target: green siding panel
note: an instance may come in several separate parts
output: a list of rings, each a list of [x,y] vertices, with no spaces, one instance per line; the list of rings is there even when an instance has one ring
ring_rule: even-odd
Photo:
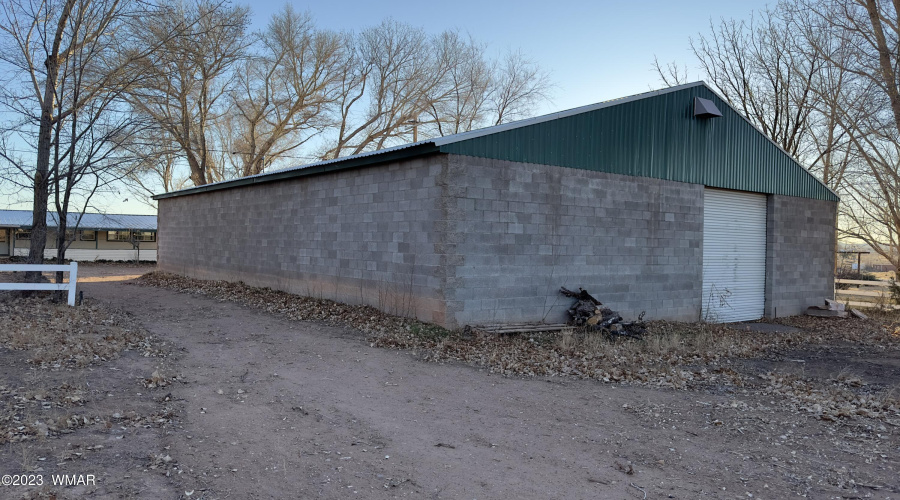
[[[718,188],[837,201],[837,197],[805,169],[775,145],[707,87],[700,85],[623,103],[595,110],[441,145],[440,152],[529,163],[543,164],[699,184]],[[723,117],[699,120],[693,117],[693,97],[707,98],[716,103]]]

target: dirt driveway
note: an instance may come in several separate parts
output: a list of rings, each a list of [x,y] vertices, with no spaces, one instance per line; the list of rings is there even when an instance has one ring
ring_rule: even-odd
[[[639,498],[900,498],[900,441],[894,428],[824,422],[792,412],[774,398],[744,391],[713,393],[660,390],[571,379],[507,378],[464,365],[425,363],[412,354],[370,347],[362,334],[350,330],[291,320],[225,302],[119,281],[114,276],[139,276],[145,268],[110,267],[91,272],[86,266],[84,294],[127,311],[151,333],[172,343],[174,354],[156,363],[124,357],[118,361],[129,377],[149,377],[151,370],[179,380],[170,386],[146,390],[149,397],[174,403],[175,425],[141,434],[142,446],[168,459],[151,478],[131,487],[128,493],[109,487],[84,490],[104,497],[205,498]],[[125,440],[110,441],[104,454],[126,450]],[[123,399],[116,408],[137,404]]]

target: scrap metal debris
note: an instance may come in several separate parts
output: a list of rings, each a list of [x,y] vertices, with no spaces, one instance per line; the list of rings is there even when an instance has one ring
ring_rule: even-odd
[[[619,313],[606,307],[598,300],[585,290],[580,287],[578,293],[561,286],[560,291],[564,296],[576,299],[575,303],[569,308],[568,312],[571,317],[571,325],[604,332],[612,336],[625,336],[639,338],[647,330],[643,319],[645,312],[641,313],[637,321],[631,322],[625,322]]]

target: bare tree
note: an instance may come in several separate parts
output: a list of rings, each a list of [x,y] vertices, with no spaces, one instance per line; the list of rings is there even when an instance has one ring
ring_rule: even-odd
[[[491,92],[495,89],[495,67],[485,56],[485,45],[478,43],[472,39],[463,39],[458,32],[447,32],[442,35],[442,42],[447,48],[448,57],[451,59],[445,82],[447,88],[442,99],[433,101],[425,113],[434,128],[434,134],[440,136],[459,133],[477,128],[489,120]]]
[[[335,138],[321,157],[327,159],[384,147],[388,141],[404,133],[409,123],[415,121],[441,97],[434,94],[441,87],[449,67],[445,49],[439,40],[428,36],[424,31],[392,20],[386,20],[379,25],[364,31],[356,37],[346,37],[347,62],[340,76],[338,87],[338,125]]]
[[[772,10],[763,11],[747,22],[723,19],[717,23],[710,22],[710,31],[691,40],[691,47],[704,78],[731,104],[739,110],[766,135],[836,191],[841,190],[847,170],[853,159],[852,145],[844,123],[847,114],[841,112],[853,98],[848,85],[847,71],[829,62],[829,57],[843,57],[832,33],[818,22],[800,0],[783,0]],[[664,67],[655,59],[653,67],[663,83],[670,86],[684,83],[688,80],[686,67],[671,63]]]
[[[268,163],[300,147],[330,124],[328,113],[336,96],[345,52],[342,38],[337,34],[316,29],[309,14],[298,13],[288,5],[273,17],[267,29],[259,37],[257,53],[244,62],[230,97],[234,110],[226,126],[231,133],[228,149],[241,160],[238,173],[241,177],[261,173]]]
[[[852,76],[846,68],[851,56],[840,41],[839,30],[823,24],[813,10],[807,9],[801,1],[783,1],[779,6],[781,16],[796,36],[796,43],[792,50],[804,53],[798,60],[817,60],[821,61],[811,81],[813,110],[807,120],[809,146],[805,148],[806,156],[801,159],[810,171],[816,175],[828,186],[842,194],[847,176],[857,157],[848,129],[848,124],[855,122],[863,108],[860,104],[860,99],[865,100],[869,91],[862,91],[852,84]],[[842,61],[838,65],[833,61]]]
[[[150,197],[161,192],[166,193],[187,187],[190,182],[189,176],[182,174],[179,146],[169,137],[167,133],[155,126],[144,129],[140,140],[133,140],[128,144],[124,146],[135,160],[135,164],[129,169],[124,183],[129,192],[143,203],[154,209],[157,205]],[[129,115],[136,117],[140,115]]]
[[[535,106],[549,98],[549,93],[552,88],[549,76],[537,63],[529,59],[520,51],[507,53],[499,63],[494,75],[494,86],[490,100],[492,105],[493,124],[497,125],[525,117],[534,111]]]
[[[847,182],[848,203],[843,203],[844,226],[841,230],[845,235],[862,240],[878,253],[890,261],[898,270],[896,277],[900,280],[900,71],[900,14],[895,3],[873,0],[832,0],[824,2],[805,1],[801,4],[815,22],[814,30],[829,34],[829,39],[817,39],[815,46],[818,53],[846,79],[845,91],[834,117],[847,132],[853,153],[849,174],[853,182]]]
[[[91,204],[92,199],[96,193],[110,190],[113,185],[127,176],[138,163],[136,156],[130,153],[128,144],[136,139],[146,127],[127,113],[121,96],[122,88],[116,91],[98,95],[95,99],[88,102],[65,120],[57,122],[53,132],[50,190],[57,216],[56,249],[57,264],[64,264],[68,247],[73,240],[67,236],[77,231],[82,215]],[[90,64],[81,64],[81,57],[75,57],[62,73],[61,88],[66,89],[71,88],[71,99],[77,99],[82,90],[91,86]],[[61,272],[56,275],[60,283],[63,277]],[[69,232],[70,221],[75,223]],[[77,217],[68,217],[74,212]]]
[[[224,179],[223,164],[215,161],[216,146],[210,130],[225,112],[222,105],[225,97],[234,82],[234,69],[246,56],[246,50],[250,42],[245,32],[249,23],[249,10],[245,7],[231,6],[209,0],[171,0],[163,14],[146,25],[145,36],[148,44],[162,47],[143,60],[141,84],[130,90],[130,101],[138,113],[152,118],[179,147],[190,169],[190,178],[195,186]],[[175,31],[179,36],[170,36]]]
[[[716,25],[711,22],[709,34],[691,40],[691,47],[703,71],[717,90],[733,105],[752,121],[771,139],[796,158],[804,155],[809,132],[808,119],[816,107],[816,95],[813,89],[814,79],[824,62],[819,55],[802,49],[804,39],[784,17],[781,11],[764,11],[749,22],[725,20]]]
[[[529,116],[539,104],[548,101],[553,86],[547,73],[520,52],[507,52],[499,61],[487,59],[484,46],[472,40],[464,41],[453,31],[444,34],[450,64],[445,84],[446,90],[434,101],[426,115],[431,119],[426,122],[426,134],[443,136],[467,131],[487,126],[497,125]]]
[[[483,45],[452,30],[430,38],[421,30],[389,20],[354,37],[347,37],[348,61],[339,83],[336,137],[319,157],[326,159],[382,148],[389,144],[416,138],[418,130],[425,137],[442,136],[522,118],[533,112],[537,105],[548,100],[552,85],[546,72],[518,51],[507,52],[500,61],[489,60]]]
[[[56,244],[56,261],[62,265],[66,258],[66,252],[80,226],[81,217],[92,203],[95,194],[103,192],[111,194],[120,181],[128,177],[131,171],[139,165],[140,157],[131,153],[128,144],[136,139],[145,129],[145,125],[133,119],[125,112],[109,112],[110,101],[104,99],[91,103],[62,124],[54,131],[53,162],[54,167],[51,171],[51,192],[57,219]],[[61,272],[56,275],[60,283],[63,277]]]
[[[83,164],[79,148],[113,103],[134,80],[133,65],[153,49],[133,43],[134,21],[146,13],[141,4],[116,0],[33,0],[24,2],[9,0],[0,3],[0,32],[2,36],[0,61],[14,77],[0,89],[0,101],[6,111],[15,117],[5,128],[7,132],[5,146],[14,146],[0,151],[0,157],[6,162],[8,177],[20,176],[33,192],[32,235],[28,261],[32,264],[42,262],[46,245],[48,200],[52,191],[57,194],[58,210],[68,211],[73,189],[90,171],[96,173],[105,166],[100,163]],[[14,154],[17,145],[34,151],[33,157]],[[28,273],[28,280],[37,279],[37,273]],[[60,189],[65,191],[60,200]]]
[[[356,35],[317,30],[310,16],[287,7],[273,17],[265,31],[249,37],[246,33],[248,10],[203,0],[169,0],[164,15],[148,25],[143,40],[161,48],[140,62],[141,80],[127,92],[135,116],[155,123],[154,133],[145,133],[144,153],[154,152],[129,177],[143,199],[152,189],[169,190],[180,184],[184,166],[193,185],[260,173],[278,159],[304,157],[332,158],[374,150],[407,140],[421,128],[424,137],[460,132],[525,116],[550,93],[549,75],[517,51],[496,62],[486,58],[484,46],[451,31],[433,37],[421,30],[389,19]],[[313,153],[302,149],[322,135],[319,150]]]
[[[676,62],[671,62],[666,64],[665,67],[661,66],[658,58],[654,56],[653,68],[664,85],[670,87],[689,83],[688,72],[686,67],[681,66]]]

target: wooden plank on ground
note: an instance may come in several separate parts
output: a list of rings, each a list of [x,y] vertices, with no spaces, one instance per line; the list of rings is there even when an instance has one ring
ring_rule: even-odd
[[[478,327],[477,329],[490,333],[507,334],[518,333],[541,332],[547,332],[558,331],[567,328],[572,328],[568,325],[564,324],[542,324],[524,325],[521,324],[517,325],[499,325]]]

